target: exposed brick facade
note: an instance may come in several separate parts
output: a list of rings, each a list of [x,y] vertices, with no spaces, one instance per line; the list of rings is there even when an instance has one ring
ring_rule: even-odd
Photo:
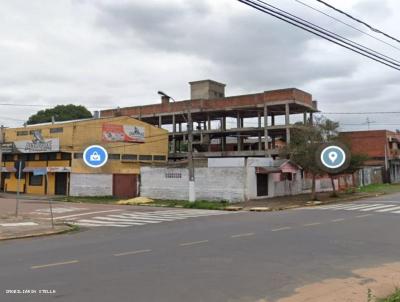
[[[361,131],[343,132],[339,135],[348,143],[350,147],[352,152],[356,154],[364,154],[370,157],[370,159],[367,163],[371,165],[383,165],[385,158],[385,147],[388,160],[399,158],[400,152],[400,135],[394,132],[386,130],[371,130],[369,131]]]

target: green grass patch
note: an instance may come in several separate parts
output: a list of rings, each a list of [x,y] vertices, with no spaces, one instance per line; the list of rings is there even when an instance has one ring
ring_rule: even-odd
[[[58,201],[68,202],[81,203],[105,204],[114,204],[120,200],[121,199],[111,196],[69,196],[58,199]]]
[[[218,210],[222,210],[230,204],[226,201],[210,201],[200,200],[193,202],[186,201],[182,200],[154,200],[154,202],[145,205],[161,206],[168,207],[179,207],[186,208],[201,209]]]
[[[400,289],[397,289],[395,293],[394,293],[388,297],[382,299],[378,299],[377,302],[400,302]]]
[[[400,184],[371,184],[357,189],[357,192],[372,193],[393,193],[400,192]]]

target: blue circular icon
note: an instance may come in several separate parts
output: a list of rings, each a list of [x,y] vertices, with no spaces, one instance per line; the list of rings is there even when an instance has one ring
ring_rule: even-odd
[[[337,146],[328,146],[322,150],[320,158],[321,158],[321,161],[324,166],[330,169],[335,169],[340,167],[345,164],[346,158],[346,154],[344,150],[341,147]]]
[[[107,162],[108,158],[108,154],[106,150],[101,146],[97,145],[93,145],[86,148],[83,154],[83,160],[87,166],[94,168],[98,168],[103,166]]]

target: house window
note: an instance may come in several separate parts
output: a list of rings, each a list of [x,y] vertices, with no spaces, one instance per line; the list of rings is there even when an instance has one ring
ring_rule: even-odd
[[[35,154],[27,154],[27,160],[30,161],[34,161],[35,159]]]
[[[29,185],[32,186],[42,186],[43,176],[41,175],[34,175],[33,173],[29,173]]]
[[[120,154],[109,154],[108,157],[108,159],[115,160],[120,160]]]
[[[71,153],[61,153],[61,160],[71,160]]]
[[[17,159],[19,160],[26,161],[28,157],[28,155],[26,154],[18,154]]]
[[[14,161],[14,155],[12,154],[5,154],[3,158],[4,158],[4,162],[10,162]]]
[[[47,161],[48,157],[49,156],[45,153],[40,153],[39,156],[39,160],[42,161]]]
[[[82,159],[83,157],[83,153],[74,153],[74,159]]]
[[[57,128],[50,128],[50,133],[62,133],[63,132],[63,128],[61,127]]]
[[[156,161],[164,161],[166,160],[166,156],[162,155],[154,155],[153,159]]]
[[[48,153],[48,160],[57,160],[57,153]]]
[[[3,174],[3,178],[6,179],[10,179],[11,175],[11,173],[9,172],[3,172],[5,173],[1,173]]]
[[[40,133],[39,134],[43,131],[41,129],[37,129],[35,130],[31,130],[30,129],[29,134],[32,135],[36,133]]]
[[[139,155],[139,160],[147,161],[151,161],[152,159],[152,155]]]
[[[123,154],[121,158],[123,162],[125,160],[131,161],[133,161],[137,160],[137,155],[133,154]]]
[[[24,136],[28,135],[28,131],[17,131],[17,136]]]

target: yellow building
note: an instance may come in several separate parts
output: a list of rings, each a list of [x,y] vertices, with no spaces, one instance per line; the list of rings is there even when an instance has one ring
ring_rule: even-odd
[[[5,130],[2,170],[3,174],[1,188],[7,192],[16,192],[18,184],[16,169],[16,162],[22,161],[25,165],[21,175],[20,186],[20,191],[29,194],[36,194],[84,196],[101,196],[112,195],[120,197],[129,197],[138,195],[140,165],[144,163],[159,163],[167,161],[168,149],[168,131],[126,116],[120,117],[91,119],[34,125],[18,128],[9,128]],[[99,168],[91,168],[83,161],[83,152],[90,145],[100,145],[108,151],[108,160],[105,165]]]

